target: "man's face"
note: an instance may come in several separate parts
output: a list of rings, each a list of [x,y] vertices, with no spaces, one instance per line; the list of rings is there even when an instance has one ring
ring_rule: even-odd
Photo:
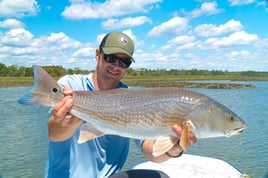
[[[127,70],[127,68],[123,68],[125,63],[131,61],[128,55],[121,53],[113,54],[112,56],[108,56],[103,53],[101,53],[99,52],[98,56],[98,60],[97,69],[99,72],[100,77],[107,82],[114,82],[118,83],[124,76]],[[129,61],[125,61],[128,60],[129,60]]]

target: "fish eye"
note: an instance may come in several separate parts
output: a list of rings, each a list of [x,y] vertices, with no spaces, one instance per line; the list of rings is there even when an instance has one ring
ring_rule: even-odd
[[[52,92],[55,93],[59,92],[58,91],[58,89],[56,88],[52,88]]]
[[[230,116],[229,119],[230,122],[234,122],[235,120],[236,119],[232,116]]]

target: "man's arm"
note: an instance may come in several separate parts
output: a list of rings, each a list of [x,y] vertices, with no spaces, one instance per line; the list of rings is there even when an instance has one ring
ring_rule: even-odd
[[[61,102],[53,107],[51,112],[51,116],[48,121],[48,135],[50,140],[55,141],[63,141],[69,138],[73,135],[75,131],[80,125],[83,121],[79,118],[75,117],[69,113],[73,103],[73,101],[71,97],[72,93],[72,91],[69,87],[65,87],[64,90],[65,97],[64,98]]]
[[[166,154],[161,155],[157,157],[155,157],[152,155],[154,142],[156,140],[144,140],[142,144],[142,150],[144,154],[145,157],[149,160],[154,162],[158,162],[159,163],[167,160],[171,158],[172,157],[180,156],[184,150],[180,147],[179,142],[167,152],[166,153]],[[174,131],[177,135],[180,138],[182,130],[180,126],[178,125],[174,125],[173,128]],[[192,132],[189,136],[190,144],[192,144],[196,143],[196,138]]]

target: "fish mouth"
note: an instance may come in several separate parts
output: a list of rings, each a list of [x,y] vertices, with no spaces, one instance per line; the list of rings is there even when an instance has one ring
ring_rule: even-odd
[[[226,129],[225,134],[227,137],[235,135],[239,135],[240,133],[244,131],[245,127],[238,127],[238,128],[227,130]]]

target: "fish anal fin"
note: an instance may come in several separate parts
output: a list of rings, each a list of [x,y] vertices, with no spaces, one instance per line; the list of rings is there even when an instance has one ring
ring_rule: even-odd
[[[190,144],[189,136],[191,129],[191,124],[188,122],[186,122],[183,127],[182,130],[181,136],[180,139],[180,145],[183,150],[187,150],[189,148]]]
[[[169,150],[178,142],[179,138],[174,136],[163,136],[165,137],[160,137],[155,140],[153,147],[153,156],[156,157],[161,155],[165,153]]]
[[[86,123],[81,125],[80,133],[78,141],[79,144],[83,143],[88,141],[99,137],[104,135],[105,134],[95,128],[94,126],[88,123]]]

